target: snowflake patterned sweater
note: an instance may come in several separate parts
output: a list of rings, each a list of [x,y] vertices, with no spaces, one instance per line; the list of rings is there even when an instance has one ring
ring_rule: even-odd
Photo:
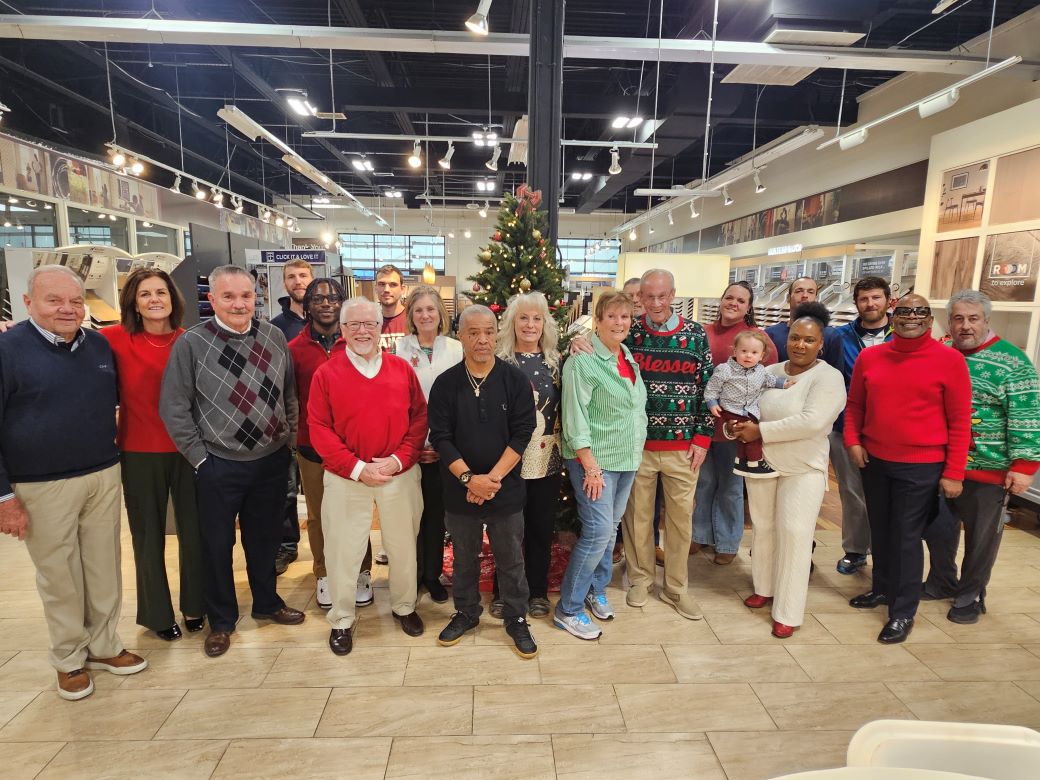
[[[713,365],[706,332],[698,323],[674,314],[658,331],[645,314],[634,322],[626,344],[638,365],[647,390],[646,408],[648,423],[645,449],[653,451],[686,450],[691,442],[708,449],[714,430],[714,420],[705,404],[703,393],[712,373]]]

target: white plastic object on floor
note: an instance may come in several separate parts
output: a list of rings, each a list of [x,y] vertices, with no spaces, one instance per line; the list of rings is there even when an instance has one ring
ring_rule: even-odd
[[[1040,774],[1040,733],[1026,727],[988,724],[895,720],[878,720],[862,726],[851,739],[847,754],[848,767],[898,767],[928,769],[960,773],[995,780],[1035,780]]]

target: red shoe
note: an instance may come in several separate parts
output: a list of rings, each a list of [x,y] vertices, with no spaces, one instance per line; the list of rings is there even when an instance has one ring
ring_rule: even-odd
[[[795,630],[795,627],[789,626],[775,621],[773,622],[772,635],[775,637],[783,639],[790,638],[793,634]]]
[[[763,607],[773,601],[773,597],[764,596],[757,594],[753,594],[745,599],[743,603],[746,606],[753,609],[758,609]]]

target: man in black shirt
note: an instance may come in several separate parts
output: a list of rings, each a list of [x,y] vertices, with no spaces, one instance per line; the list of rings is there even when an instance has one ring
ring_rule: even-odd
[[[524,526],[525,485],[517,467],[536,425],[534,400],[530,382],[519,369],[494,357],[498,323],[492,310],[476,304],[464,309],[459,320],[459,337],[464,349],[464,361],[441,374],[432,387],[428,407],[431,445],[439,452],[444,487],[445,525],[452,538],[454,557],[453,593],[456,612],[437,640],[446,647],[458,643],[466,632],[477,627],[482,610],[479,589],[479,558],[485,524],[496,562],[505,626],[519,656],[532,659],[538,652],[526,619],[528,592],[521,549]]]

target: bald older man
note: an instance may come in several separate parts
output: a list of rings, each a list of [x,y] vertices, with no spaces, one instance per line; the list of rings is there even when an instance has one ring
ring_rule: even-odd
[[[888,644],[904,642],[912,629],[921,593],[923,566],[922,538],[928,521],[937,514],[939,492],[951,499],[960,495],[965,475],[970,437],[971,384],[964,355],[931,338],[933,315],[928,301],[918,294],[907,294],[897,301],[892,317],[894,340],[863,351],[855,363],[844,421],[844,440],[851,462],[861,470],[872,539],[873,575],[872,590],[851,599],[850,606],[864,610],[887,604],[889,619],[877,640]]]
[[[118,402],[115,361],[105,338],[80,326],[85,314],[85,294],[81,278],[63,266],[42,266],[30,272],[27,295],[22,296],[30,318],[0,335],[0,531],[24,541],[37,571],[37,582],[50,637],[50,662],[57,672],[57,692],[62,699],[77,700],[89,696],[95,688],[87,669],[99,669],[123,676],[146,668],[147,661],[125,650],[116,630],[121,608],[120,546],[120,466],[116,443],[115,409]]]

